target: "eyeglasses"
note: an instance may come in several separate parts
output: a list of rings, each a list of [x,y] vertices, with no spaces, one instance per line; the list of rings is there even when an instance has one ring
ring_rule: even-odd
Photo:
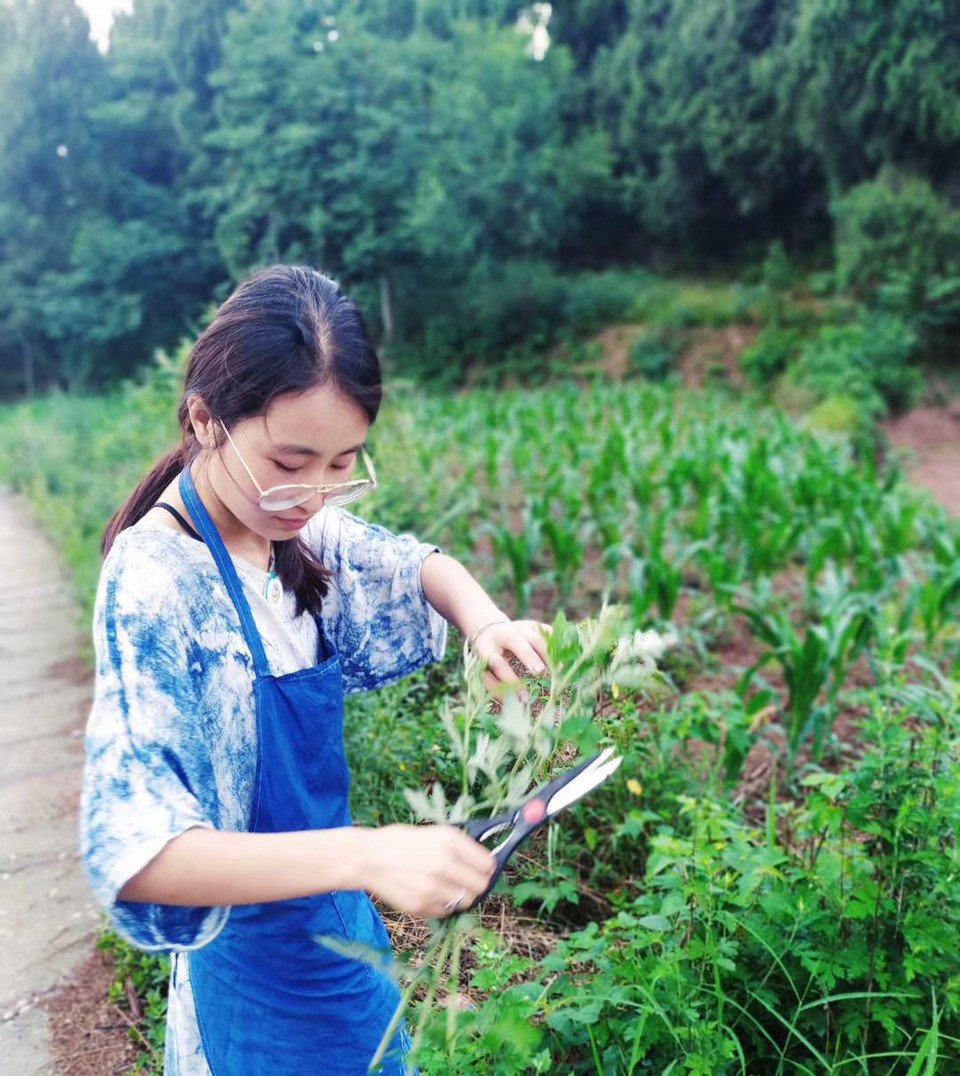
[[[263,510],[269,512],[279,512],[298,506],[318,495],[324,496],[324,503],[330,505],[343,505],[362,497],[376,487],[377,481],[373,463],[364,447],[360,448],[361,458],[369,478],[324,485],[292,484],[279,485],[263,491],[237,447],[225,425],[220,423],[230,444],[259,494],[257,504]]]

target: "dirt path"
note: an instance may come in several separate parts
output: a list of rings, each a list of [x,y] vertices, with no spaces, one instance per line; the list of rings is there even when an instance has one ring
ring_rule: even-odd
[[[44,537],[22,502],[0,490],[0,563],[5,569],[0,584],[0,953],[0,1072],[18,1076],[55,1072],[48,1016],[40,1005],[72,969],[89,954],[100,917],[82,876],[77,850],[76,815],[82,760],[82,732],[90,697],[90,676],[78,658],[81,638],[68,578],[50,541]]]
[[[906,473],[913,483],[930,491],[936,501],[954,516],[960,516],[960,407],[955,405],[950,407],[918,407],[884,425],[892,445],[906,454]]]

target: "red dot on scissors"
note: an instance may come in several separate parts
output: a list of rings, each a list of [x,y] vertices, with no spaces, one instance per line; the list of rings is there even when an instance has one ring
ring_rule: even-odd
[[[541,799],[533,799],[523,806],[522,813],[523,820],[529,824],[536,824],[543,820],[546,814],[546,805]]]

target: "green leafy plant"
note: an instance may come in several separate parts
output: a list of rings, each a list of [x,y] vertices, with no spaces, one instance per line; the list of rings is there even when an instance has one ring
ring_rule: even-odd
[[[139,1050],[136,1061],[137,1071],[153,1076],[160,1076],[163,1070],[167,999],[171,964],[169,956],[153,953],[147,953],[132,947],[112,931],[104,931],[98,942],[98,948],[110,956],[115,964],[114,979],[109,990],[109,1000],[126,1013],[129,1023],[129,1037]]]
[[[629,348],[629,368],[631,372],[651,381],[659,381],[665,379],[674,369],[679,352],[679,348],[675,333],[668,330],[654,329],[643,331],[636,336]]]
[[[888,407],[899,409],[909,405],[919,389],[919,372],[910,364],[916,344],[916,336],[902,320],[887,314],[874,314],[848,325],[825,326],[815,338],[805,345],[792,373],[797,381],[809,387],[820,399],[838,394],[857,398],[867,414],[882,415]]]
[[[466,682],[461,704],[449,708],[440,716],[460,768],[459,786],[450,794],[438,780],[429,792],[412,788],[405,793],[412,810],[422,820],[437,823],[462,822],[475,815],[490,816],[521,802],[533,784],[543,780],[560,744],[571,742],[582,748],[595,745],[600,731],[590,720],[602,686],[614,684],[642,688],[656,672],[652,638],[641,634],[623,636],[623,611],[606,606],[596,619],[572,624],[561,614],[555,619],[548,637],[548,673],[542,684],[531,683],[523,694],[509,689],[493,700],[483,686],[483,666],[467,647],[464,651]],[[456,1004],[463,947],[476,928],[475,919],[467,913],[437,923],[418,969],[408,974],[401,1002],[370,1068],[375,1071],[416,993],[426,991],[413,1034],[413,1056],[423,1044],[433,1001],[441,990],[447,995],[446,1040],[448,1057],[454,1057],[458,1014]]]
[[[768,384],[784,371],[799,351],[803,337],[797,329],[777,326],[766,327],[759,335],[756,340],[743,351],[739,358],[739,366],[747,378],[757,387],[762,387]]]
[[[821,587],[818,619],[799,628],[786,610],[776,608],[764,588],[736,608],[749,620],[758,638],[770,648],[746,674],[747,681],[769,661],[776,661],[781,667],[788,691],[787,745],[791,762],[808,739],[812,739],[813,756],[818,759],[826,735],[831,728],[839,693],[844,684],[847,669],[872,638],[875,622],[871,599],[837,585],[836,573]]]

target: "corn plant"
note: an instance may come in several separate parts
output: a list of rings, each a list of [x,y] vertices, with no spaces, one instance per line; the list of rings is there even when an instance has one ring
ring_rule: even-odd
[[[875,624],[875,610],[869,596],[845,591],[834,573],[821,590],[822,603],[818,620],[799,626],[794,623],[788,611],[771,602],[768,586],[759,588],[759,592],[737,605],[737,609],[748,619],[757,637],[770,648],[748,672],[747,679],[769,662],[776,661],[780,666],[788,689],[786,734],[789,760],[793,762],[802,746],[811,738],[814,758],[819,758],[825,735],[832,725],[838,695],[844,684],[847,668],[858,657],[872,637]]]
[[[487,527],[495,555],[507,565],[514,599],[515,614],[519,617],[525,616],[529,607],[534,580],[534,570],[541,547],[542,528],[539,520],[532,511],[528,502],[521,510],[520,525],[516,534],[506,522],[491,522]]]
[[[927,646],[931,645],[952,617],[953,611],[960,596],[960,563],[947,567],[935,566],[925,578],[915,581],[910,589],[905,606],[916,613],[922,627],[924,640]]]
[[[683,560],[670,552],[667,547],[665,516],[658,516],[651,529],[646,543],[638,540],[634,546],[630,577],[631,584],[630,603],[634,620],[640,623],[654,605],[662,619],[668,620],[672,618],[683,585]]]
[[[586,548],[581,521],[583,501],[576,487],[560,480],[541,498],[535,502],[532,510],[535,515],[539,531],[553,559],[553,577],[557,588],[559,601],[562,607],[570,597],[586,555]]]

